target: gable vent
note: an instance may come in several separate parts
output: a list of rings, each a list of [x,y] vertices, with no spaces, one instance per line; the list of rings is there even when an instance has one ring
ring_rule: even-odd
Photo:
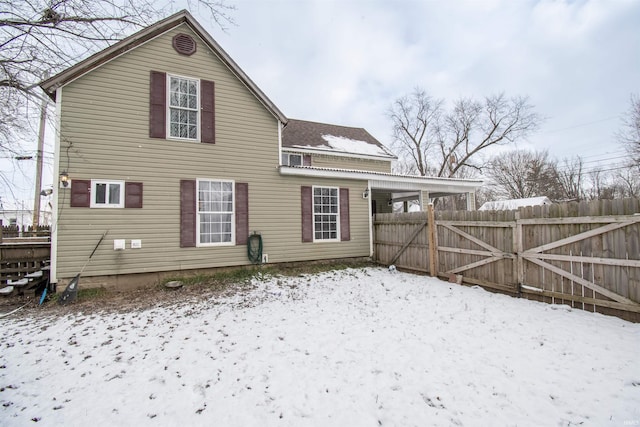
[[[179,53],[185,55],[191,55],[196,52],[196,43],[194,39],[189,35],[180,33],[173,37],[172,43],[175,50]]]

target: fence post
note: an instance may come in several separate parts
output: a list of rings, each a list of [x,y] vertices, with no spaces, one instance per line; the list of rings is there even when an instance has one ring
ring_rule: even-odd
[[[437,276],[438,272],[437,240],[436,235],[437,231],[436,227],[434,209],[433,203],[429,203],[427,208],[428,222],[428,234],[429,256],[429,271],[431,276],[433,277]]]
[[[1,218],[0,220],[0,244],[2,243],[3,239],[3,222]]]
[[[515,213],[515,227],[513,228],[514,234],[513,240],[514,246],[514,250],[516,258],[514,265],[516,270],[515,275],[517,283],[516,284],[516,288],[517,296],[520,297],[521,295],[521,287],[524,283],[524,261],[521,254],[524,250],[522,224],[520,220],[520,213],[519,211]]]

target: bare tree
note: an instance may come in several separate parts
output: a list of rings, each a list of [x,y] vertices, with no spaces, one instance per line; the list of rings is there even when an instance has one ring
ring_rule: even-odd
[[[638,168],[630,167],[618,171],[614,176],[615,182],[616,197],[623,197],[640,198],[640,171]]]
[[[511,143],[524,138],[536,130],[541,120],[526,97],[507,98],[504,94],[485,97],[482,102],[469,98],[462,98],[455,102],[451,111],[445,111],[444,101],[432,98],[422,88],[416,88],[411,95],[402,97],[395,101],[389,111],[389,116],[392,122],[394,139],[393,145],[403,160],[412,164],[420,175],[430,175],[444,177],[459,176],[461,170],[468,168],[480,169],[483,165],[480,154],[487,148],[495,145]]]
[[[630,98],[630,105],[628,110],[623,119],[623,127],[617,134],[619,140],[626,148],[636,166],[640,165],[640,96],[632,94]]]
[[[432,151],[436,143],[443,111],[442,107],[443,101],[434,99],[421,88],[416,88],[413,93],[396,100],[389,111],[389,115],[393,123],[394,148],[398,150],[401,159],[398,166],[404,171],[415,172],[422,176],[433,175],[435,170],[434,165],[430,160]]]
[[[565,158],[562,164],[556,166],[556,175],[561,192],[561,199],[568,201],[579,201],[584,198],[583,177],[583,159],[579,156],[570,159]]]
[[[43,96],[37,86],[46,73],[52,75],[105,47],[118,41],[135,29],[146,26],[167,14],[166,5],[150,0],[0,0],[0,157],[11,158],[18,156],[24,149],[20,141],[35,140],[31,120],[39,111],[39,99]],[[225,0],[187,0],[187,7],[203,8],[220,27],[233,22],[229,14],[235,7],[225,4]]]
[[[562,191],[558,181],[556,163],[549,158],[548,152],[544,151],[535,152],[524,150],[515,150],[502,153],[494,157],[487,167],[486,171],[497,196],[502,198],[513,199],[546,196],[552,199],[558,199]]]
[[[614,199],[616,192],[611,179],[608,173],[597,168],[591,171],[587,174],[588,180],[588,185],[585,194],[589,200]]]

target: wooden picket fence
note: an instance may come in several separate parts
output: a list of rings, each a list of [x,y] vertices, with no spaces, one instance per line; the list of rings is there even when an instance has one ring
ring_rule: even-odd
[[[404,214],[376,214],[374,221],[374,257],[377,262],[387,265],[394,264],[399,268],[423,272],[462,284],[475,285],[516,296],[557,304],[568,304],[575,308],[619,316],[627,320],[640,322],[640,202],[635,199],[620,199],[521,208],[517,211],[465,211],[419,212]]]
[[[2,226],[2,222],[0,219],[0,243],[2,243],[3,239],[10,238],[15,238],[20,237],[24,238],[39,237],[44,237],[48,238],[51,234],[50,226],[39,226],[35,227],[31,226],[24,226],[20,227],[16,225]]]

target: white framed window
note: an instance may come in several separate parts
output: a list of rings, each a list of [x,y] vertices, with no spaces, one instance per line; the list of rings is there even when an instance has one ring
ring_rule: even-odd
[[[314,241],[340,241],[339,230],[339,221],[340,217],[339,206],[339,188],[335,187],[325,187],[313,186],[313,215]]]
[[[197,191],[198,195],[197,204],[197,224],[198,246],[233,245],[235,241],[235,210],[234,181],[222,180],[213,180],[197,179]]]
[[[124,181],[91,180],[91,195],[90,208],[124,208]]]
[[[200,83],[198,79],[192,79],[184,77],[170,75],[167,80],[168,112],[167,117],[169,133],[167,137],[197,141],[199,140],[200,104]]]
[[[286,153],[282,153],[282,157],[281,161],[283,166],[302,166],[303,160],[302,155],[300,154]]]

